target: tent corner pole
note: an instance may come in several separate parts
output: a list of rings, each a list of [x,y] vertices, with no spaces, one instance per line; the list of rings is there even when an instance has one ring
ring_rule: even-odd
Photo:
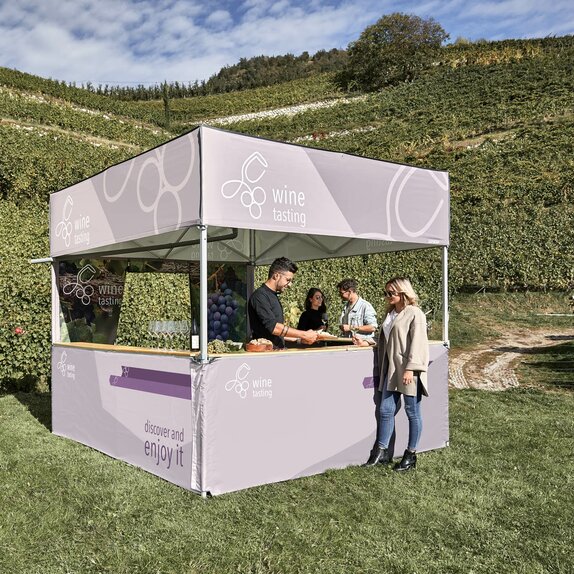
[[[200,249],[199,253],[200,257],[200,319],[200,350],[199,359],[200,363],[204,364],[208,362],[207,351],[208,338],[207,323],[207,302],[208,280],[207,257],[207,225],[198,225],[200,233]]]
[[[51,284],[51,340],[52,344],[56,343],[61,341],[61,330],[59,314],[60,312],[60,305],[58,283],[58,270],[57,268],[58,262],[54,260],[50,266]]]
[[[448,293],[449,289],[448,282],[448,247],[444,246],[442,250],[442,312],[443,316],[442,329],[442,336],[444,345],[448,348],[450,348],[449,333],[449,308]]]
[[[257,255],[256,250],[256,233],[254,229],[249,229],[249,260],[247,266],[246,280],[247,282],[247,299],[249,300],[255,288],[254,284]],[[247,322],[246,335],[249,340],[251,336],[251,327],[248,314],[247,315]]]
[[[256,247],[255,234],[255,230],[251,229],[249,231],[249,264],[254,267],[256,263]]]

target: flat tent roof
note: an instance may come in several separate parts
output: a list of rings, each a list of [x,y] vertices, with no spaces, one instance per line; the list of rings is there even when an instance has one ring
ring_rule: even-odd
[[[268,140],[202,126],[50,196],[50,248],[52,258],[87,255],[126,258],[199,260],[199,225],[208,226],[208,258],[212,260],[267,264],[279,256],[307,260],[449,245],[449,173]]]

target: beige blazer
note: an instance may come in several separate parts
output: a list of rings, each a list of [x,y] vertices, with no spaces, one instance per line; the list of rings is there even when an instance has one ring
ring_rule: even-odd
[[[402,383],[404,371],[412,370],[415,375],[419,374],[423,390],[423,394],[428,397],[427,374],[429,359],[429,350],[426,321],[426,316],[418,306],[408,305],[397,316],[393,324],[387,341],[381,327],[378,346],[378,362],[380,378],[379,391],[383,390],[385,372],[388,380],[387,389],[391,391],[398,391],[404,394],[412,396],[416,395],[416,384],[411,384],[406,386]]]

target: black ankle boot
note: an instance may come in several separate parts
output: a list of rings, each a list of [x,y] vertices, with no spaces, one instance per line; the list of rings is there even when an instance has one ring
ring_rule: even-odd
[[[388,451],[389,450],[378,445],[373,447],[368,460],[363,466],[374,466],[377,464],[389,464],[391,461]]]
[[[416,453],[412,452],[407,449],[404,454],[400,462],[396,463],[393,470],[401,472],[402,471],[406,471],[410,469],[415,469],[417,460]]]

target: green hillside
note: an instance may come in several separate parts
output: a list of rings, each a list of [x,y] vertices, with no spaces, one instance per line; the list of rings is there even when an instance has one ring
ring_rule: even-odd
[[[49,194],[185,132],[202,122],[253,135],[449,171],[451,178],[451,211],[450,283],[453,290],[488,288],[566,291],[574,286],[574,37],[444,47],[432,71],[413,82],[370,94],[343,93],[334,86],[331,75],[323,74],[270,87],[187,99],[169,99],[169,123],[163,101],[126,102],[0,67],[0,287],[3,304],[0,313],[0,380],[46,377],[49,370],[50,281],[47,266],[31,266],[28,259],[48,255],[47,202]],[[380,270],[414,276],[426,309],[437,309],[440,253],[431,250],[385,256],[373,255],[328,264],[302,265],[295,288],[286,296],[285,306],[300,305],[308,286],[319,282],[336,302],[334,284],[344,275],[360,276],[363,294],[374,301],[380,301]],[[185,297],[162,277],[148,278],[148,297],[185,309]],[[140,301],[128,291],[121,340],[136,343],[144,336],[132,327]],[[16,326],[23,326],[26,335],[15,335]]]

